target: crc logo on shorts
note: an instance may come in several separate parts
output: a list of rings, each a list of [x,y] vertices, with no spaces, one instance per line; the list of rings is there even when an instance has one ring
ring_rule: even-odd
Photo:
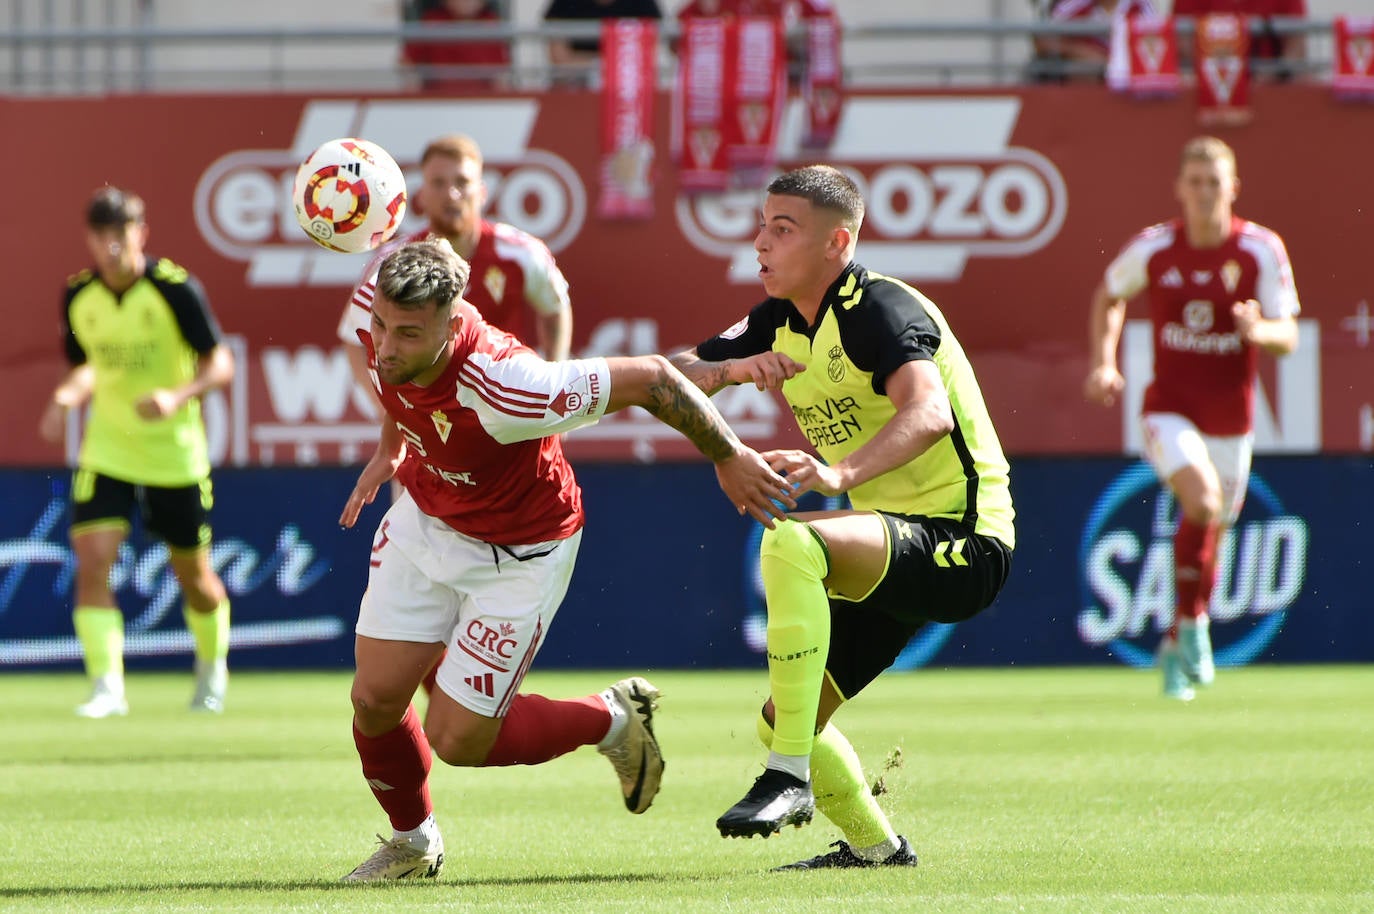
[[[499,623],[495,629],[480,619],[474,619],[467,625],[459,639],[459,646],[466,652],[500,672],[508,672],[519,645],[514,626],[509,623]]]
[[[541,106],[536,98],[514,98],[497,101],[427,100],[314,100],[304,103],[293,137],[281,137],[281,148],[242,148],[226,152],[204,169],[193,194],[195,221],[206,243],[223,257],[246,263],[248,285],[255,287],[353,285],[365,262],[320,249],[300,230],[291,206],[291,190],[299,163],[322,142],[336,137],[365,136],[385,147],[408,174],[411,194],[418,187],[418,161],[424,147],[439,131],[435,125],[459,125],[480,144],[484,154],[488,203],[485,216],[493,221],[509,223],[543,240],[557,254],[577,236],[586,220],[587,191],[575,168],[561,156],[527,143]],[[398,233],[401,238],[423,229],[428,222],[411,207]]]
[[[971,257],[1021,257],[1043,248],[1057,236],[1067,213],[1068,195],[1062,175],[1051,160],[1036,150],[1009,145],[1022,105],[1017,97],[919,97],[850,98],[844,102],[839,128],[825,158],[854,179],[867,203],[859,257],[873,271],[912,281],[955,281]],[[727,260],[731,282],[756,283],[758,267],[753,242],[758,231],[761,194],[753,190],[734,193],[679,195],[675,214],[684,236],[698,251]],[[793,101],[786,111],[778,146],[780,169],[813,163],[815,153],[802,147],[802,103]]]
[[[1160,635],[1172,625],[1175,604],[1173,538],[1178,518],[1173,496],[1158,484],[1152,466],[1140,462],[1121,473],[1100,495],[1087,520],[1080,545],[1079,568],[1082,607],[1077,618],[1077,634],[1086,645],[1101,647],[1126,665],[1150,667]],[[1236,526],[1223,537],[1218,547],[1217,578],[1210,604],[1212,642],[1218,666],[1244,666],[1259,657],[1283,626],[1288,612],[1302,592],[1307,570],[1309,531],[1305,519],[1287,512],[1276,494],[1263,479],[1251,473],[1246,503]]]

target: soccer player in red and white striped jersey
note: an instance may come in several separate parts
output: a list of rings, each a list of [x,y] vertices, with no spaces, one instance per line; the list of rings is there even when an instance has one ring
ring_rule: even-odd
[[[365,778],[393,825],[393,836],[346,878],[352,882],[438,875],[444,849],[427,787],[432,751],[455,767],[539,764],[583,745],[595,745],[612,760],[629,811],[646,811],[657,791],[664,764],[651,728],[658,690],[640,676],[622,680],[598,695],[559,702],[518,690],[570,583],[584,519],[580,492],[558,435],[635,404],[688,437],[715,465],[720,486],[736,509],[768,525],[794,505],[789,484],[737,438],[706,396],[660,355],[547,362],[514,338],[487,323],[462,298],[468,267],[443,238],[406,244],[383,260],[368,329],[362,333],[372,383],[385,412],[378,451],[364,468],[339,520],[348,528],[394,474],[405,487],[378,528],[356,629],[356,671],[352,690],[355,741]],[[438,671],[423,727],[410,703],[421,678],[438,661]]]
[[[1274,231],[1234,215],[1233,206],[1239,188],[1234,151],[1220,139],[1199,136],[1184,145],[1176,190],[1183,217],[1142,230],[1113,260],[1093,296],[1090,324],[1090,373],[1085,383],[1085,396],[1104,405],[1112,405],[1125,387],[1115,358],[1128,301],[1143,293],[1154,329],[1154,376],[1146,391],[1142,412],[1146,457],[1176,498],[1181,516],[1174,542],[1176,621],[1161,640],[1159,655],[1166,695],[1188,701],[1194,696],[1193,685],[1211,683],[1214,673],[1208,614],[1219,537],[1237,519],[1247,487],[1253,443],[1254,389],[1260,351],[1282,357],[1298,345],[1299,302],[1285,245]]]

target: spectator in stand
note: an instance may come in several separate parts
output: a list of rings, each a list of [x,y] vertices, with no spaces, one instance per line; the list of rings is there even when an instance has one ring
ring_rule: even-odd
[[[1252,64],[1257,60],[1267,62],[1268,66],[1263,65],[1258,75],[1288,80],[1297,74],[1300,62],[1306,57],[1305,36],[1301,34],[1280,35],[1274,29],[1271,17],[1307,17],[1306,0],[1174,0],[1172,11],[1174,16],[1200,17],[1208,14],[1227,13],[1246,16],[1263,20],[1261,30],[1250,34],[1249,56]],[[1184,55],[1191,58],[1191,42],[1183,41],[1180,48]]]
[[[1111,52],[1110,35],[1046,35],[1035,38],[1036,70],[1032,75],[1043,81],[1102,81]],[[1052,23],[1096,23],[1109,30],[1118,22],[1134,16],[1153,16],[1158,13],[1150,0],[1055,0],[1047,16]]]
[[[508,72],[499,72],[495,68],[508,71],[511,61],[510,47],[504,40],[482,41],[408,41],[403,48],[402,61],[418,75],[421,88],[427,93],[461,93],[487,89],[508,87],[509,82]],[[428,24],[471,23],[490,25],[502,23],[503,17],[487,0],[439,0],[428,4],[419,17],[419,22]]]
[[[617,18],[662,19],[662,13],[656,0],[551,0],[543,18],[551,22],[596,20]],[[583,39],[551,39],[548,48],[550,61],[558,71],[554,78],[555,84],[570,87],[581,87],[595,84],[600,55],[600,38]]]

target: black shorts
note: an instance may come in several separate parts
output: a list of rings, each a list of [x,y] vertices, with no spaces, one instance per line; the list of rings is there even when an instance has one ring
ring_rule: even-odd
[[[831,598],[831,634],[827,670],[842,696],[848,700],[891,665],[916,632],[928,621],[951,623],[967,620],[991,604],[1004,585],[1010,571],[1011,549],[995,538],[978,535],[960,521],[878,512],[888,526],[889,568],[873,592],[860,602]]]
[[[165,541],[171,549],[192,550],[207,546],[212,541],[208,515],[213,502],[211,483],[208,477],[196,484],[180,487],[162,487],[141,485],[122,481],[90,470],[76,469],[72,483],[72,529],[112,521],[129,523],[136,508],[145,529]]]

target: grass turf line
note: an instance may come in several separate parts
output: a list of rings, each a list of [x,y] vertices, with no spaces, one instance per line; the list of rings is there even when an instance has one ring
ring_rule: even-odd
[[[1370,912],[1374,904],[1374,667],[1260,667],[1221,671],[1217,685],[1188,706],[1159,699],[1155,674],[1118,668],[924,671],[883,677],[836,718],[875,777],[885,758],[899,752],[901,765],[885,772],[881,802],[922,858],[917,869],[770,874],[767,868],[821,852],[840,834],[824,820],[767,840],[722,840],[713,820],[748,788],[764,757],[753,724],[767,684],[761,671],[647,673],[665,692],[658,728],[668,766],[661,795],[643,817],[626,814],[609,764],[589,747],[540,767],[462,770],[435,763],[432,788],[448,856],[439,882],[345,887],[336,880],[366,856],[388,824],[362,782],[349,731],[348,676],[344,673],[234,673],[224,717],[189,715],[191,675],[137,674],[129,678],[130,717],[90,722],[71,715],[86,689],[78,675],[0,675],[0,910],[12,912],[506,911],[636,912],[671,907],[673,914],[732,911],[1113,912]],[[589,693],[634,670],[605,673],[533,673],[525,686],[555,698]]]

